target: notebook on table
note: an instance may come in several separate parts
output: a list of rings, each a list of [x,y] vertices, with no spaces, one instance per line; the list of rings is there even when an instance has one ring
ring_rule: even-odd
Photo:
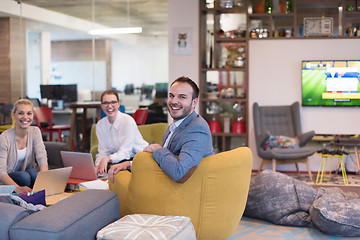
[[[66,151],[62,151],[60,152],[62,159],[63,163],[65,167],[69,167],[69,166],[73,167],[68,183],[72,184],[76,184],[84,182],[89,181],[100,179],[105,179],[107,178],[107,174],[98,177],[96,174],[95,169],[94,161],[92,157],[91,153],[76,152]]]
[[[44,171],[40,171],[37,175],[33,188],[33,192],[36,192],[45,189],[45,196],[48,196],[63,193],[65,190],[70,174],[72,170],[72,167],[63,167],[65,168],[51,169],[53,170]]]

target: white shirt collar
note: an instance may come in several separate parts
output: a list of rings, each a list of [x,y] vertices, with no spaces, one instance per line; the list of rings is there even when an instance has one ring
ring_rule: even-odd
[[[113,124],[111,124],[108,118],[109,117],[105,117],[107,118],[106,124],[106,127],[109,131],[113,126],[113,128],[118,129],[120,124],[120,118],[121,112],[118,111],[117,115],[116,116],[115,120]]]
[[[181,123],[192,114],[189,114],[189,115],[173,123],[175,126],[176,127],[180,126]]]

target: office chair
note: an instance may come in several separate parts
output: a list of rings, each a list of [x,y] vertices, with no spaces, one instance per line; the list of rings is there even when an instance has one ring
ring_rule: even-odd
[[[5,104],[7,103],[0,105],[0,113],[2,116],[2,120],[1,124],[5,125],[6,124],[12,124],[12,119],[11,115],[13,107],[13,104]]]
[[[71,127],[70,125],[54,125],[52,121],[53,114],[52,109],[46,106],[40,106],[42,107],[35,108],[34,111],[34,115],[36,124],[40,129],[42,133],[49,133],[49,141],[52,141],[53,137],[52,138],[53,133],[58,133],[59,142],[63,142],[62,135],[62,131],[70,131]],[[73,141],[73,145],[74,151],[76,151],[75,142],[76,141]]]
[[[125,113],[125,106],[124,105],[120,105],[119,107],[119,111],[123,113]],[[106,117],[106,115],[102,109],[101,110],[101,118]]]
[[[135,111],[135,112],[132,116],[134,119],[137,125],[144,125],[146,122],[147,117],[149,110],[146,108],[140,108]]]

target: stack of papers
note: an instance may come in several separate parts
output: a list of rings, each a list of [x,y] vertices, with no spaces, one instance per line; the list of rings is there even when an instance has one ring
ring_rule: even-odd
[[[108,181],[107,180],[105,181],[98,179],[96,180],[90,181],[79,183],[79,188],[80,190],[93,189],[100,189],[107,190],[109,189],[108,185]]]

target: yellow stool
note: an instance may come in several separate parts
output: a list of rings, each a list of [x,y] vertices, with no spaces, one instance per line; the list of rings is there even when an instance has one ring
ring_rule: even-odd
[[[342,174],[345,186],[346,185],[348,185],[348,182],[345,168],[343,160],[343,156],[346,156],[346,154],[338,155],[326,154],[320,153],[316,153],[322,157],[320,162],[319,169],[317,175],[316,181],[316,185],[320,185],[324,179],[325,182],[331,179],[331,170],[329,170],[329,174],[328,177],[324,176],[324,171],[326,175],[326,170],[325,170],[327,163],[327,159],[330,158],[330,167],[332,164],[332,157],[338,157],[342,172]]]

